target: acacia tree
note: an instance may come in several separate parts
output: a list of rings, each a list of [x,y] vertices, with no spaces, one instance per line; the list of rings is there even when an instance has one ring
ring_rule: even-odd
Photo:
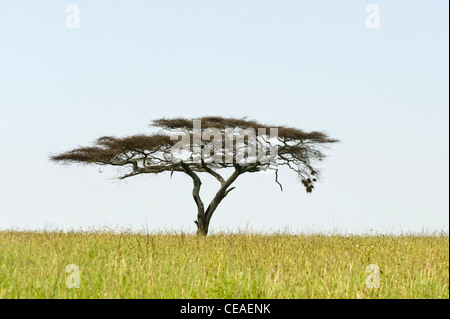
[[[283,126],[276,127],[264,125],[253,120],[207,116],[195,119],[178,118],[153,120],[151,126],[160,128],[159,132],[148,135],[137,135],[120,138],[109,136],[100,137],[90,147],[81,147],[49,157],[53,161],[68,164],[75,163],[117,166],[121,167],[119,180],[142,174],[156,174],[166,172],[181,172],[191,177],[193,182],[193,197],[197,207],[197,234],[207,235],[211,218],[221,201],[234,189],[232,185],[238,177],[245,173],[252,173],[268,169],[274,169],[275,181],[282,190],[282,186],[278,181],[278,168],[284,166],[296,172],[307,193],[311,193],[314,188],[314,184],[319,178],[319,170],[315,165],[326,157],[323,151],[329,145],[339,141],[328,137],[324,132],[306,132],[299,129]],[[214,197],[206,208],[200,196],[200,191],[202,183],[198,173],[210,174],[221,184]],[[226,179],[219,171],[231,171]]]

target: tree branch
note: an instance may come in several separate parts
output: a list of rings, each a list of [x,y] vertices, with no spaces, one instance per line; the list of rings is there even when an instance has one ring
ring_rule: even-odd
[[[280,187],[281,191],[283,191],[283,187],[282,186],[280,182],[279,184],[278,177],[278,169],[276,169],[275,172],[275,178],[276,184],[277,182]]]
[[[215,210],[222,200],[230,191],[234,189],[234,187],[228,190],[227,189],[237,178],[242,172],[240,166],[236,166],[236,170],[233,173],[222,185],[209,205],[205,213],[206,217],[206,224],[209,225],[210,220]]]
[[[204,161],[205,160],[201,159],[201,164],[202,168],[204,168],[206,172],[207,172],[213,176],[222,184],[225,182],[224,178],[218,173],[209,167],[208,166]]]
[[[232,191],[234,188],[235,190],[235,187],[231,187],[233,188],[228,189],[225,193],[224,197],[228,195],[228,193]]]

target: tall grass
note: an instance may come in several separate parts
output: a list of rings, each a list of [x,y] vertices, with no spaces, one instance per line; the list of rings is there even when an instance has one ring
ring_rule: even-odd
[[[41,232],[1,231],[0,236],[0,298],[449,298],[449,235],[423,236],[360,236],[222,234],[205,237],[183,234],[143,234],[99,232]],[[70,288],[66,287],[66,267],[70,264],[76,264],[80,271],[80,288]],[[379,266],[379,288],[366,286],[366,268],[370,263]]]

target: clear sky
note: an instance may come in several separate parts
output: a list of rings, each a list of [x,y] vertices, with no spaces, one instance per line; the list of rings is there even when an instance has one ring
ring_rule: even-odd
[[[247,229],[262,231],[290,229],[294,231],[333,231],[363,233],[372,231],[389,233],[449,230],[449,4],[447,0],[331,1],[251,1],[247,0],[197,1],[10,1],[0,0],[0,229],[82,229],[108,227],[195,231],[196,207],[191,195],[191,179],[182,174],[134,177],[125,182],[115,182],[116,172],[111,168],[99,173],[98,167],[62,166],[49,162],[49,155],[91,143],[95,138],[106,135],[120,136],[152,132],[149,121],[162,117],[216,115],[241,117],[245,116],[274,125],[283,124],[307,130],[322,130],[343,141],[328,151],[329,157],[322,164],[323,179],[312,194],[307,194],[293,172],[281,170],[279,178],[285,189],[281,192],[272,175],[256,174],[244,176],[237,180],[236,189],[222,202],[211,221],[212,231]],[[379,28],[368,28],[366,6],[375,3],[379,9]],[[79,7],[79,28],[68,28],[66,8],[71,3]],[[205,177],[203,198],[210,198],[218,186],[215,180]]]

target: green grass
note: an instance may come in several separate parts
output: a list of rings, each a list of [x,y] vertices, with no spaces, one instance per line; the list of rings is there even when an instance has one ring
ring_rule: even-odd
[[[96,232],[38,232],[0,231],[0,298],[449,298],[449,235],[424,236],[371,236],[277,235],[227,234],[204,237],[181,234],[143,234]],[[66,288],[66,266],[70,264],[76,264],[80,271],[80,288]],[[370,264],[377,264],[380,271],[379,288],[367,288],[366,283],[366,267]]]

